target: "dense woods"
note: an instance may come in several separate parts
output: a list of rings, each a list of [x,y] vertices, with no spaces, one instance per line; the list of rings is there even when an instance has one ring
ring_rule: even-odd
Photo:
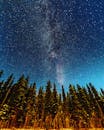
[[[28,128],[32,127],[33,128],[38,128],[36,127],[44,128],[47,130],[50,128],[56,128],[54,129],[63,128],[71,128],[69,127],[76,128],[104,128],[104,89],[101,88],[99,91],[90,83],[83,87],[77,84],[76,86],[70,84],[69,87],[69,91],[68,89],[67,93],[63,85],[61,91],[57,91],[57,88],[55,84],[52,84],[49,80],[46,85],[47,86],[45,86],[38,88],[37,87],[35,83],[31,84],[29,82],[29,77],[26,77],[23,75],[19,78],[17,82],[14,83],[14,77],[12,73],[9,77],[8,77],[6,81],[2,80],[1,76],[3,75],[3,71],[0,71],[0,79],[1,77],[0,83],[0,127],[3,128],[8,128],[15,127],[19,128],[21,127]]]

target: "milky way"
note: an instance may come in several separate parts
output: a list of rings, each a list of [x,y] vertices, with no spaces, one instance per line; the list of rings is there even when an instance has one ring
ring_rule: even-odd
[[[20,1],[14,0],[10,0],[6,1],[0,1],[0,47],[0,69],[4,69],[6,78],[10,73],[14,73],[16,79],[23,73],[26,75],[30,75],[31,81],[35,81],[39,85],[44,85],[47,80],[52,80],[50,81],[55,82],[60,86],[63,84],[68,87],[69,83],[85,85],[86,83],[91,82],[98,87],[102,87],[104,83],[104,4],[103,0],[57,0],[18,0]]]

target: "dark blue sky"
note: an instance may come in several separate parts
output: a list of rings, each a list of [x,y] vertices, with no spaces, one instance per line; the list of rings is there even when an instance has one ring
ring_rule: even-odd
[[[75,84],[80,83],[78,84],[84,85],[87,83],[92,82],[95,86],[99,88],[104,86],[104,4],[103,0],[50,0],[9,0],[7,1],[1,1],[0,4],[0,69],[3,69],[5,73],[6,78],[10,73],[14,73],[16,80],[21,74],[30,75],[31,82],[35,81],[38,85],[38,86],[46,84],[47,79],[53,82],[57,82],[55,83],[60,85],[64,84],[66,88],[70,83]]]

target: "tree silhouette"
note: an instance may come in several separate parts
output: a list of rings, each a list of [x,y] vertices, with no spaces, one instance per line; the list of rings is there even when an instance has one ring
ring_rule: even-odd
[[[14,83],[14,77],[12,73],[6,80],[1,80],[0,83],[0,128],[23,127],[27,128],[30,127],[37,128],[37,127],[49,129],[53,128],[57,129],[62,128],[66,128],[73,127],[78,130],[78,129],[83,127],[86,128],[94,127],[99,128],[104,128],[104,91],[102,88],[98,91],[91,83],[87,84],[84,88],[79,85],[74,86],[70,84],[68,93],[62,85],[62,91],[57,91],[57,89],[56,84],[52,84],[49,80],[47,83],[46,87],[42,87],[36,88],[36,83],[30,84],[29,81],[29,77],[25,77],[24,75],[21,76],[18,81]],[[2,76],[3,72],[4,71],[0,71],[0,77]]]

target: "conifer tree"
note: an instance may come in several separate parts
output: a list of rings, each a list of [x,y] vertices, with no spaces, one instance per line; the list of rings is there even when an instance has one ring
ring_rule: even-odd
[[[14,84],[11,95],[10,99],[11,113],[12,114],[16,115],[16,122],[17,122],[16,126],[18,126],[18,127],[22,125],[23,125],[25,119],[26,107],[26,92],[28,83],[27,82],[24,76],[25,75],[22,75],[16,84]]]
[[[52,105],[51,108],[52,106],[51,110],[52,109],[51,113],[53,117],[54,118],[57,112],[58,108],[58,101],[57,94],[56,85],[54,84],[53,88],[54,86],[53,90],[52,95],[51,101],[52,99]]]
[[[80,103],[78,99],[78,96],[76,90],[74,86],[70,85],[69,87],[71,102],[72,102],[71,105],[72,103],[71,117],[76,123],[75,122],[76,126],[73,127],[80,127],[78,126],[79,122],[80,118],[81,120],[82,112],[82,108]]]
[[[47,83],[45,95],[45,110],[44,111],[45,117],[50,114],[51,114],[51,111],[52,101],[51,97],[52,99],[52,94],[51,90],[52,86],[50,81],[47,82]]]
[[[2,97],[1,97],[1,108],[3,106],[3,104],[7,103],[8,101],[7,101],[7,98],[9,98],[8,96],[10,96],[11,86],[12,86],[13,82],[14,81],[13,74],[10,75],[9,77],[7,78],[6,82],[1,85],[3,85],[1,91],[2,91]],[[6,102],[7,101],[7,102]]]
[[[88,125],[89,120],[91,113],[90,105],[87,99],[84,89],[81,87],[79,86],[81,85],[77,85],[78,93],[78,99],[81,105],[82,109],[82,113],[83,125],[86,125],[83,127],[87,127]]]
[[[37,103],[38,115],[39,120],[42,119],[43,121],[44,111],[44,97],[43,88],[41,86],[39,89],[38,96],[37,101],[38,99]]]
[[[71,102],[70,95],[67,91],[66,102],[66,112],[69,113],[70,113]]]
[[[104,118],[104,105],[101,99],[101,98],[98,93],[94,86],[90,83],[91,84],[89,84],[93,93],[95,100],[95,104],[96,114],[98,115],[95,115],[99,118],[100,117],[102,121]],[[102,124],[103,126],[103,123]]]
[[[26,97],[26,110],[25,123],[25,128],[26,126],[27,125],[33,125],[35,117],[33,116],[36,116],[36,83],[34,83],[34,84],[27,88]]]
[[[89,96],[89,101],[91,110],[91,114],[95,109],[95,101],[94,96],[89,85],[87,85],[88,95],[89,95],[88,98]]]
[[[64,88],[64,86],[62,86],[62,92],[63,104],[63,111],[66,112],[66,96]]]
[[[50,113],[51,103],[51,93],[52,95],[51,91],[52,85],[51,87],[51,82],[49,80],[47,83],[45,95],[45,113],[48,113],[46,114]]]

